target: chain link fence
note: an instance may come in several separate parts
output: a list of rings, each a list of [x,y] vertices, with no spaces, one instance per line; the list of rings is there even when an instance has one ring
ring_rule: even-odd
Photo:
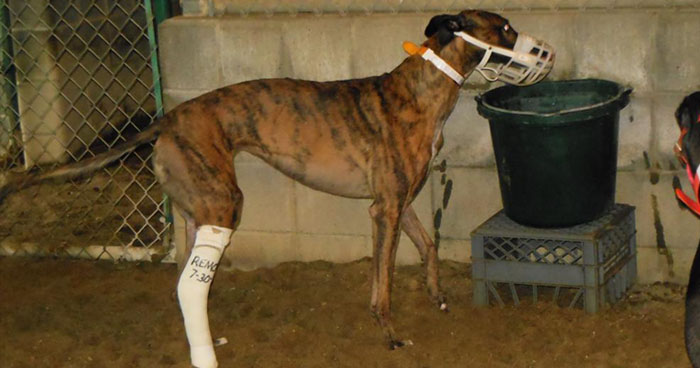
[[[47,170],[65,163],[79,161],[105,151],[147,126],[162,113],[153,14],[151,0],[0,0],[0,53],[2,72],[0,95],[0,176],[10,171]],[[149,163],[153,146],[145,146],[88,179],[58,184],[44,184],[10,195],[0,208],[0,255],[66,256],[99,259],[150,259],[165,256],[169,251],[167,214],[163,195],[156,181]]]

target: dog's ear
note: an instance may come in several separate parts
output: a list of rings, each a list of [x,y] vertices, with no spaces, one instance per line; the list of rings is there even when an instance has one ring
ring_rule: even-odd
[[[440,28],[452,29],[453,32],[458,30],[459,26],[458,20],[458,16],[445,14],[433,16],[430,21],[426,28],[424,33],[426,37],[430,37],[434,34],[439,31]]]
[[[438,40],[441,45],[444,45],[450,42],[454,37],[454,32],[467,30],[473,26],[473,21],[471,22],[461,14],[455,15],[442,14],[433,17],[430,21],[424,32],[425,36],[429,38],[436,34],[437,34]]]

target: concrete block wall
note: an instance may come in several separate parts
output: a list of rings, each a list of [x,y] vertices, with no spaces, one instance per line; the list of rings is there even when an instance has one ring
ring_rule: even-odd
[[[700,69],[695,68],[700,40],[700,9],[663,7],[651,0],[617,8],[564,10],[552,8],[532,11],[512,10],[500,11],[516,29],[548,40],[557,49],[557,61],[550,79],[601,77],[635,88],[630,105],[621,112],[617,190],[617,201],[636,205],[639,254],[639,275],[641,282],[666,281],[685,282],[700,233],[697,219],[677,205],[671,186],[673,175],[681,175],[671,151],[679,133],[672,113],[685,94],[700,88]],[[349,14],[249,16],[180,17],[167,20],[160,28],[160,53],[167,108],[217,87],[255,78],[286,77],[319,80],[358,78],[389,71],[403,60],[402,40],[423,41],[422,32],[433,13]],[[242,223],[227,253],[234,267],[248,269],[293,260],[309,261],[319,259],[342,262],[371,255],[371,230],[368,212],[369,201],[344,199],[316,192],[290,180],[252,156],[240,155],[235,161],[245,199]],[[445,144],[436,162],[447,159],[447,176],[454,181],[454,189],[440,228],[441,258],[469,262],[471,231],[502,207],[488,123],[476,113],[475,95],[497,85],[487,84],[476,74],[461,91],[461,97],[444,130]],[[434,172],[414,206],[431,234],[433,213],[441,206],[443,189],[438,172]],[[420,259],[405,235],[399,247],[398,263],[415,263]]]

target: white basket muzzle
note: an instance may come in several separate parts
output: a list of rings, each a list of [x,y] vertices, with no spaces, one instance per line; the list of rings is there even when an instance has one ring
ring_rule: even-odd
[[[542,41],[528,35],[520,33],[512,50],[498,46],[491,45],[476,38],[464,32],[455,32],[455,34],[474,46],[484,49],[485,53],[481,61],[475,68],[484,78],[492,82],[499,80],[512,85],[525,86],[534,84],[545,78],[552,68],[555,57],[554,48]],[[505,63],[496,63],[490,60],[494,54],[501,55],[510,59]]]

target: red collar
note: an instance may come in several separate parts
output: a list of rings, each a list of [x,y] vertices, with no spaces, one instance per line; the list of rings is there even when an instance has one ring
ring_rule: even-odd
[[[699,194],[700,188],[700,179],[697,170],[694,173],[686,156],[683,151],[682,140],[689,130],[687,129],[681,129],[681,134],[674,148],[674,152],[681,163],[684,164],[689,181],[690,181],[695,199],[691,198],[683,192],[681,188],[675,188],[675,193],[678,199],[684,203],[689,209],[699,216],[700,216],[700,198]],[[697,122],[700,123],[700,116]]]

